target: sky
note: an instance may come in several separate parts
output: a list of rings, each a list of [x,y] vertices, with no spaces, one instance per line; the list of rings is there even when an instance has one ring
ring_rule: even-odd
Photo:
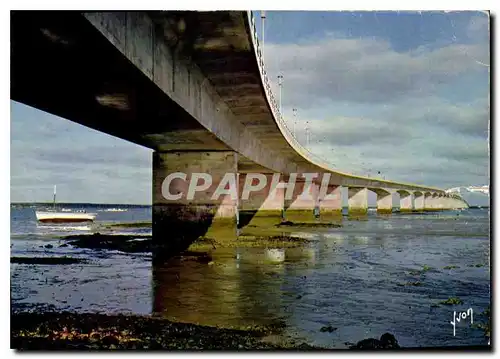
[[[265,29],[265,62],[276,96],[278,92],[277,75],[283,75],[282,102],[285,118],[293,128],[292,108],[297,108],[296,137],[313,152],[322,157],[344,172],[444,188],[489,184],[489,32],[488,15],[480,12],[346,12],[266,12]],[[66,202],[125,203],[151,204],[152,150],[113,137],[15,102],[11,100],[11,202],[51,201],[53,185],[57,184],[59,201]],[[261,25],[259,12],[255,12],[259,33]],[[306,144],[306,126],[310,132],[310,140]]]

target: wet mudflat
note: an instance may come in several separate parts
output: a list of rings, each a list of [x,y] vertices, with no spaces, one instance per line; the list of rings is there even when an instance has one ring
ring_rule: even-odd
[[[468,214],[394,215],[389,218],[370,217],[361,221],[344,220],[341,228],[295,228],[287,226],[285,237],[300,239],[284,241],[278,237],[259,246],[256,240],[261,234],[244,233],[231,247],[211,246],[203,260],[185,260],[191,256],[175,258],[166,265],[152,267],[151,256],[149,252],[72,245],[59,234],[41,234],[33,230],[13,235],[11,252],[14,257],[67,257],[85,259],[85,263],[54,265],[11,263],[12,307],[26,310],[44,302],[57,311],[103,313],[115,315],[153,315],[175,323],[185,323],[219,329],[268,332],[266,336],[255,339],[269,346],[289,347],[303,344],[324,348],[347,348],[366,338],[380,338],[383,333],[392,333],[401,347],[485,345],[488,340],[482,328],[462,322],[456,326],[456,337],[450,323],[454,311],[474,309],[474,322],[483,322],[487,319],[482,314],[490,305],[489,238],[488,214],[472,212]],[[147,242],[146,233],[130,226],[117,226],[109,233],[138,236],[127,241]]]
[[[164,319],[144,316],[120,315],[84,314],[47,312],[42,314],[38,313],[21,313],[12,315],[11,336],[11,347],[26,350],[56,350],[60,349],[69,350],[118,350],[123,349],[162,350],[274,350],[284,348],[260,340],[266,333],[262,331],[252,330],[239,330],[209,327],[189,324],[172,322]],[[302,345],[300,349],[315,349],[306,345]]]

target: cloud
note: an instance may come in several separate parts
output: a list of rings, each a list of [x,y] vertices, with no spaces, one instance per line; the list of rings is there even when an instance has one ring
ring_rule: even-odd
[[[398,115],[406,117],[406,121],[411,122],[419,121],[419,125],[427,126],[431,128],[435,126],[447,131],[463,135],[480,137],[483,141],[489,137],[489,130],[490,110],[488,102],[484,99],[480,99],[467,104],[458,104],[445,101],[440,101],[435,99],[428,99],[419,106],[415,106],[411,112],[405,111],[401,107]]]
[[[478,42],[480,41],[489,42],[489,16],[486,12],[481,15],[476,15],[471,17],[467,26],[466,31],[468,37],[472,40]]]
[[[485,141],[468,141],[467,137],[466,139],[455,138],[453,142],[441,142],[434,145],[432,151],[435,156],[443,157],[448,159],[457,161],[469,166],[475,164],[479,164],[487,162],[488,152],[489,154],[488,143]]]
[[[11,201],[51,201],[53,184],[58,186],[58,197],[61,202],[126,203],[137,203],[144,204],[151,203],[152,191],[152,150],[143,147],[85,127],[67,120],[53,116],[38,110],[13,102],[12,107],[11,140]]]
[[[472,142],[465,136],[455,138],[442,134],[443,141],[441,145],[436,145],[440,136],[425,138],[402,145],[380,142],[355,146],[337,146],[330,150],[329,145],[317,144],[311,146],[311,150],[334,164],[335,168],[341,171],[362,175],[366,175],[385,178],[389,180],[413,183],[447,188],[456,185],[474,183],[488,183],[489,165],[487,142]]]
[[[395,144],[401,143],[404,139],[410,135],[411,130],[409,126],[394,126],[390,123],[381,121],[368,117],[332,117],[320,120],[309,121],[309,128],[311,132],[310,141],[317,143],[328,143],[334,146],[357,146],[368,143],[371,144],[375,143],[388,142]]]
[[[460,38],[462,42],[424,43],[405,52],[395,50],[388,40],[377,37],[350,38],[338,33],[330,33],[321,38],[300,39],[294,44],[266,44],[266,62],[274,87],[277,92],[276,76],[281,73],[284,77],[282,92],[284,112],[290,114],[292,107],[298,109],[297,138],[306,145],[305,127],[309,128],[309,149],[331,163],[341,172],[380,177],[396,181],[415,183],[446,188],[451,186],[489,183],[489,151],[488,147],[490,111],[488,94],[489,76],[488,20],[487,16],[477,15],[460,25],[467,36]]]
[[[101,145],[98,145],[85,148],[77,148],[71,151],[62,151],[58,148],[50,148],[36,151],[33,155],[39,161],[53,163],[67,163],[73,166],[88,166],[97,165],[96,167],[108,168],[116,164],[116,158],[120,159],[119,165],[136,169],[137,170],[148,166],[152,160],[152,151],[148,151],[142,148],[129,146],[125,146]]]
[[[489,64],[489,49],[487,44],[452,44],[441,48],[433,49],[423,46],[405,53],[397,52],[392,49],[389,42],[381,39],[365,38],[349,39],[330,36],[317,41],[298,44],[266,44],[266,63],[270,74],[283,73],[285,89],[284,104],[299,104],[307,108],[319,104],[321,100],[344,101],[359,103],[390,103],[403,98],[427,97],[438,92],[439,88],[454,81],[461,75],[473,72],[479,74],[489,70],[478,63]]]
[[[327,120],[319,118],[308,118],[311,133],[309,150],[332,163],[335,168],[341,171],[361,175],[384,177],[391,180],[443,187],[473,183],[487,183],[489,174],[489,154],[488,141],[483,131],[488,125],[488,116],[475,116],[484,113],[484,102],[478,101],[469,104],[455,105],[429,98],[423,99],[423,103],[413,102],[412,107],[398,106],[387,107],[385,111],[377,111],[371,118],[369,113],[364,117],[332,117]],[[304,130],[297,134],[304,144]],[[412,113],[404,118],[404,109]],[[425,108],[424,103],[429,104],[429,109]]]

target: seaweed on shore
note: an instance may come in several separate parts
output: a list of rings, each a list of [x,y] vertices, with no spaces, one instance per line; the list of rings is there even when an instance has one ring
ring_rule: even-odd
[[[337,330],[339,328],[335,327],[334,327],[330,325],[326,326],[323,326],[320,330],[320,332],[327,332],[331,333]]]
[[[123,235],[109,235],[97,233],[92,235],[74,235],[65,237],[64,239],[69,240],[74,239],[67,243],[78,248],[100,249],[117,250],[128,253],[152,253],[153,249],[152,239],[151,236]],[[192,260],[204,263],[209,263],[213,258],[205,252],[186,250],[171,258],[183,261]]]
[[[401,286],[420,286],[423,284],[419,281],[411,282],[410,280],[409,282],[403,283],[399,283],[396,285]]]
[[[117,250],[129,253],[152,252],[154,248],[152,237],[143,235],[116,235],[95,233],[91,235],[72,235],[61,238],[69,242],[66,244],[79,248],[100,249]],[[262,236],[258,235],[254,236],[241,234],[237,240],[221,244],[216,242],[213,238],[201,237],[194,241],[189,248],[191,253],[200,252],[206,252],[212,249],[216,249],[216,245],[226,247],[255,247],[278,246],[295,246],[310,242],[310,240],[299,237],[287,235],[276,235]],[[186,253],[180,253],[183,257]]]
[[[318,228],[322,227],[333,228],[341,228],[342,226],[341,224],[326,222],[300,222],[284,221],[280,223],[275,225],[277,227],[285,227],[289,226],[296,227],[303,227]]]
[[[69,240],[68,244],[78,248],[101,249],[119,250],[119,251],[131,253],[150,252],[152,251],[152,240],[151,236],[129,235],[111,235],[96,233],[91,235],[72,235],[62,238],[65,240]]]
[[[380,339],[371,338],[365,339],[360,341],[355,345],[350,346],[349,348],[355,350],[364,350],[387,349],[399,349],[400,345],[394,335],[390,333],[384,333]]]
[[[296,236],[286,235],[270,235],[266,236],[254,235],[248,235],[244,233],[238,237],[237,241],[230,244],[230,246],[239,247],[295,247],[312,242],[308,239]]]
[[[146,222],[129,222],[115,223],[105,224],[105,227],[112,228],[145,228],[152,227],[152,222]]]
[[[139,349],[156,350],[249,350],[262,349],[266,350],[287,349],[320,349],[304,345],[297,347],[282,347],[275,344],[265,343],[261,339],[266,333],[261,331],[228,329],[173,322],[162,318],[132,315],[110,315],[85,313],[79,314],[67,312],[59,313],[47,313],[19,313],[11,315],[11,348],[26,350],[66,350],[70,349],[85,350]]]
[[[422,272],[426,272],[432,269],[433,268],[424,264],[423,269],[422,267]]]
[[[212,257],[209,253],[205,252],[191,251],[187,250],[182,252],[177,256],[172,257],[172,260],[189,261],[196,261],[202,263],[208,263],[212,262]]]
[[[491,336],[491,317],[490,306],[488,306],[481,314],[480,312],[480,317],[484,317],[486,318],[486,322],[484,323],[480,322],[478,323],[474,323],[474,327],[482,330],[484,334],[485,337],[490,338]]]
[[[25,264],[32,264],[51,265],[70,264],[83,263],[87,262],[84,259],[68,257],[11,257],[10,263]]]
[[[451,297],[446,300],[440,302],[439,304],[450,305],[458,305],[463,304],[463,301],[460,299],[455,297]]]
[[[421,270],[410,271],[408,274],[411,275],[421,275],[427,272],[433,268],[424,264]]]

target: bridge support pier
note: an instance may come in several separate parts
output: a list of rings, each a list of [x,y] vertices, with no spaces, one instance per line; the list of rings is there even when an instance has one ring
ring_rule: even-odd
[[[392,214],[393,204],[393,198],[392,193],[387,191],[382,190],[378,190],[376,191],[377,197],[377,213],[380,214]]]
[[[431,211],[441,211],[444,209],[445,205],[445,197],[435,193],[430,197],[426,200],[425,207],[426,205],[426,210]]]
[[[291,199],[288,199],[285,193],[285,218],[287,221],[296,222],[313,221],[315,218],[314,214],[315,210],[319,210],[319,203],[318,199],[319,189],[319,184],[312,182],[308,182],[303,179],[299,178],[295,183],[293,194]]]
[[[468,204],[462,199],[452,197],[450,198],[451,202],[451,209],[459,209],[468,208]]]
[[[450,203],[448,195],[445,194],[440,197],[440,199],[442,204],[442,208],[443,210],[447,210],[450,209]]]
[[[433,194],[429,192],[426,192],[424,195],[424,211],[434,211],[434,201]]]
[[[440,197],[442,204],[443,211],[444,210],[448,210],[452,208],[452,199],[448,196],[450,195],[445,194]]]
[[[281,222],[284,215],[284,201],[285,189],[279,186],[273,190],[272,186],[274,185],[273,178],[280,178],[276,176],[280,174],[249,174],[239,173],[239,222],[238,227],[241,228],[247,225],[262,227],[267,227],[272,226]],[[279,179],[276,184],[280,183]]]
[[[237,189],[236,179],[237,167],[237,153],[230,151],[182,151],[178,152],[153,152],[153,244],[155,248],[153,254],[153,260],[161,262],[185,250],[200,236],[210,237],[218,241],[228,241],[236,239]],[[211,174],[211,181],[202,177],[207,174]],[[230,194],[231,188],[235,191]],[[188,196],[194,192],[194,196]],[[217,193],[221,194],[214,198]]]
[[[457,208],[457,200],[452,196],[451,195],[448,199],[448,208],[452,210],[458,209]]]
[[[447,209],[455,209],[455,199],[451,197],[447,197],[446,200],[446,205]]]
[[[413,207],[413,196],[410,192],[404,191],[399,191],[400,197],[400,212],[402,213],[406,213],[413,212],[414,208]]]
[[[342,220],[342,195],[341,191],[342,187],[338,185],[328,185],[328,189],[324,198],[319,198],[320,214],[320,220],[327,222],[338,222]]]
[[[425,198],[423,193],[421,192],[415,192],[414,195],[414,210],[419,212],[424,211]]]
[[[368,211],[368,188],[350,187],[348,189],[348,216],[366,216]]]

